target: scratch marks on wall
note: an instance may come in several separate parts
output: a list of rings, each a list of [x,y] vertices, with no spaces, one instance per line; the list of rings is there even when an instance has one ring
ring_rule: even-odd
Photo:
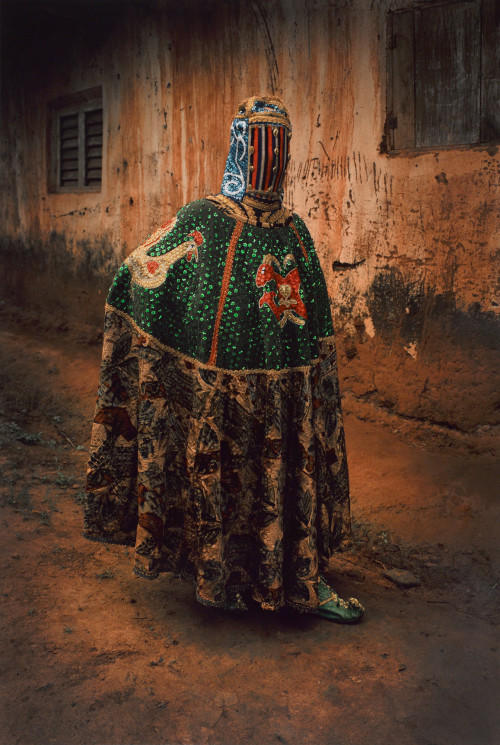
[[[320,181],[333,181],[337,180],[348,181],[353,185],[358,184],[371,184],[376,198],[380,195],[387,199],[392,199],[393,193],[394,176],[386,174],[375,161],[369,162],[363,153],[356,151],[346,155],[338,155],[334,158],[329,156],[323,143],[318,141],[326,157],[314,156],[302,161],[291,162],[289,184],[305,181],[306,185]]]

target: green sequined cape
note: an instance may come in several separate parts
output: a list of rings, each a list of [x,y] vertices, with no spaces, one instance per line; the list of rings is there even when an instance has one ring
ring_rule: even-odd
[[[223,607],[247,591],[263,608],[276,610],[286,604],[308,611],[316,611],[318,574],[334,551],[343,550],[349,543],[349,487],[332,322],[325,282],[307,227],[295,214],[271,227],[260,227],[228,215],[208,198],[187,205],[129,256],[118,272],[109,293],[106,311],[102,366],[88,468],[84,534],[87,538],[135,546],[135,573],[152,579],[161,571],[188,573],[195,576],[199,601]]]

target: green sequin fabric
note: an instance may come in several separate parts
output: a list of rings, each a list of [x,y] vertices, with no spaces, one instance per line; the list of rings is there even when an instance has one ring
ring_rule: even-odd
[[[309,232],[301,219],[294,215],[294,221],[307,253],[306,260],[295,231],[289,226],[270,229],[244,225],[237,244],[227,296],[222,317],[218,345],[217,366],[229,370],[262,369],[280,369],[308,364],[318,355],[318,340],[333,334],[329,302],[324,280]],[[126,313],[142,329],[164,344],[202,362],[208,363],[228,248],[236,221],[226,216],[206,199],[188,204],[178,215],[174,227],[146,252],[151,260],[163,256],[187,240],[195,230],[204,238],[198,249],[198,257],[191,260],[181,258],[171,265],[163,284],[153,290],[134,284],[128,262],[119,269],[108,298],[108,304]],[[282,328],[268,305],[258,307],[264,289],[256,285],[256,275],[265,258],[270,255],[275,258],[276,273],[286,276],[289,267],[297,266],[301,278],[300,294],[307,307],[307,320],[304,327],[288,320]],[[288,256],[287,267],[279,271],[277,264],[281,265]]]
[[[293,215],[293,225],[264,228],[238,223],[205,199],[189,204],[130,256],[118,272],[108,297],[101,374],[88,469],[84,536],[93,539],[135,546],[135,573],[152,579],[165,570],[194,576],[199,602],[228,608],[240,593],[247,593],[265,609],[276,610],[287,604],[308,612],[318,610],[318,575],[334,552],[347,548],[350,540],[348,476],[333,330],[324,278],[309,233],[301,219]]]

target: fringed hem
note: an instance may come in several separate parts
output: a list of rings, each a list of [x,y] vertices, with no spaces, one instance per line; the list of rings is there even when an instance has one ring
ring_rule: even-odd
[[[134,566],[132,570],[134,575],[143,579],[148,579],[146,580],[152,581],[158,578],[160,574],[160,572],[158,569],[156,572],[148,574],[148,573],[143,572],[135,566]]]
[[[132,571],[135,576],[150,581],[154,581],[164,574],[171,574],[173,577],[178,578],[191,582],[195,585],[195,578],[193,574],[185,570],[176,570],[161,566],[151,573],[146,573],[136,566],[132,566]],[[263,611],[279,612],[285,609],[289,609],[304,615],[319,615],[319,607],[313,608],[285,599],[284,603],[276,607],[265,606],[254,600],[253,603]],[[113,545],[120,545],[126,547],[133,547],[134,543],[133,539],[121,538],[116,536],[106,535],[96,535],[83,531],[82,536],[89,541]],[[201,597],[196,588],[196,599],[201,605],[222,610],[229,612],[245,612],[249,609],[234,607],[228,608],[227,602],[222,602],[211,601]],[[251,591],[251,584],[238,586],[238,590],[245,592]],[[339,549],[341,551],[349,550],[352,546],[348,548]]]
[[[289,600],[285,600],[285,607],[304,615],[317,615],[319,611],[319,606],[315,608],[311,608],[308,606],[304,606]]]
[[[163,574],[170,574],[174,577],[195,583],[194,575],[184,570],[176,571],[165,567],[160,567],[151,573],[147,573],[140,570],[137,566],[133,566],[132,571],[135,576],[150,581],[157,579]],[[285,600],[284,603],[276,607],[265,607],[257,601],[253,600],[255,605],[264,611],[279,612],[285,609],[290,609],[301,614],[317,615],[320,608],[313,608],[299,604],[289,600]],[[92,542],[130,547],[134,545],[133,540],[111,536],[91,534],[83,531],[82,536],[86,539]],[[221,602],[211,601],[201,597],[196,589],[196,599],[201,605],[222,610],[229,612],[246,612],[246,608],[228,608],[227,603],[222,601]],[[251,591],[251,585],[249,584],[242,586],[237,588],[242,591]]]
[[[299,604],[289,600],[285,600],[281,605],[273,607],[267,605],[263,605],[252,598],[252,604],[261,610],[276,613],[288,609],[295,611],[301,614],[310,615],[317,615],[319,612],[319,607],[313,608]],[[201,597],[196,588],[196,600],[202,605],[231,612],[244,612],[250,610],[250,607],[246,608],[242,608],[234,607],[228,608],[228,603],[223,601],[219,602],[209,600]],[[241,591],[251,591],[251,585],[240,586]],[[184,576],[184,579],[192,579],[194,578]]]
[[[106,544],[119,545],[127,547],[134,547],[134,540],[123,537],[123,538],[112,535],[98,534],[93,534],[83,531],[82,536],[86,539],[92,542],[96,542]]]

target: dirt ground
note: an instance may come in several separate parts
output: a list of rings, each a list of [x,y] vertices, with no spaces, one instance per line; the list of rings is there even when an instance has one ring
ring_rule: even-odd
[[[0,744],[5,745],[199,745],[279,745],[496,745],[500,744],[498,574],[500,569],[498,471],[492,430],[469,436],[399,419],[345,396],[346,427],[356,545],[353,553],[332,561],[329,577],[343,595],[356,595],[368,609],[360,626],[340,626],[313,617],[252,611],[246,615],[231,615],[197,605],[191,584],[165,575],[152,583],[132,576],[130,549],[86,542],[82,537],[82,488],[100,357],[99,336],[91,329],[48,326],[40,319],[3,312],[0,336],[0,417],[1,623]]]

